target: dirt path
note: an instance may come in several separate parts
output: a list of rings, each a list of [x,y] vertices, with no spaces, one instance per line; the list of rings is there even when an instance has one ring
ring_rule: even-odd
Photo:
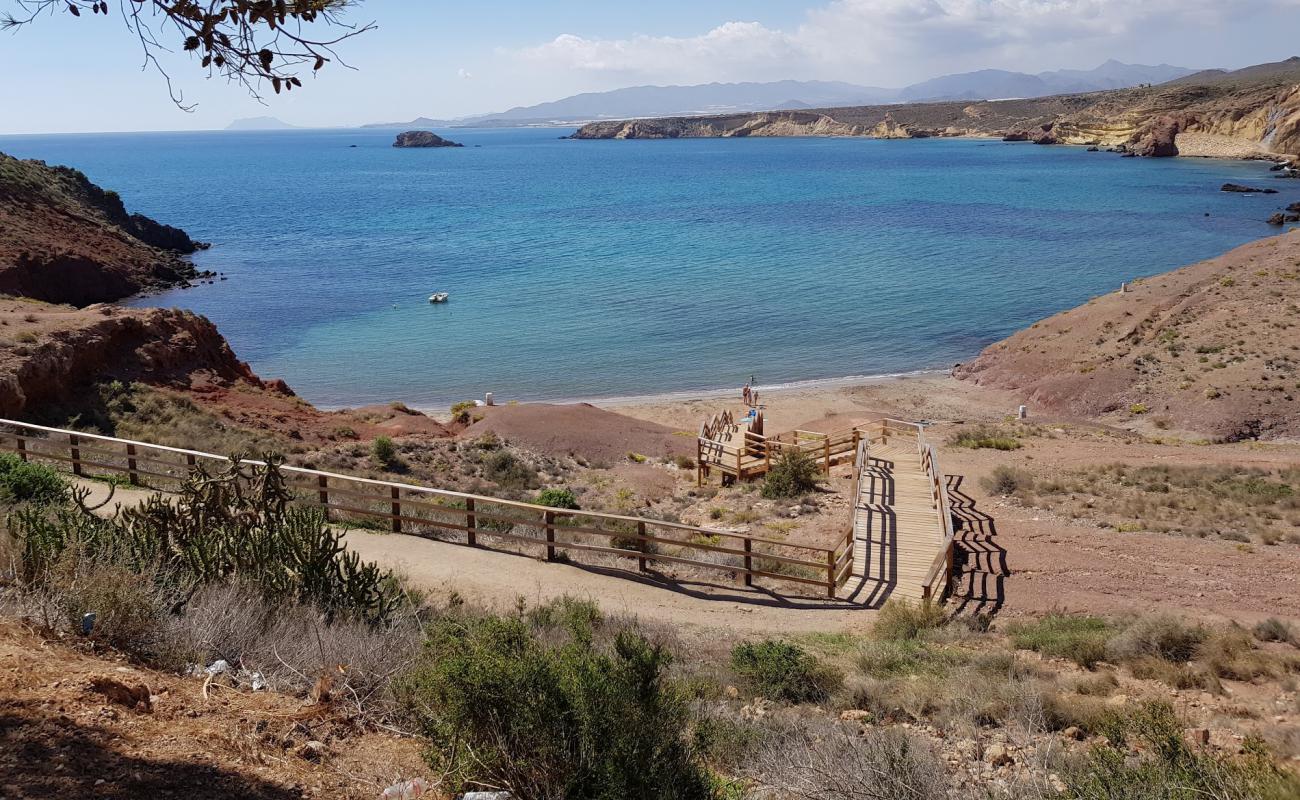
[[[711,583],[679,583],[624,571],[608,571],[600,568],[547,562],[525,556],[424,539],[416,536],[348,531],[344,542],[364,559],[398,571],[419,588],[444,598],[452,594],[498,610],[510,610],[521,596],[530,605],[566,595],[594,600],[606,613],[635,615],[645,620],[741,633],[836,631],[862,630],[870,625],[875,614],[850,602],[832,602],[811,598],[788,598],[757,590],[746,590],[728,585],[725,580]],[[102,512],[109,514],[116,505],[137,505],[150,495],[150,490],[118,486]],[[110,496],[108,483],[77,479],[76,484],[89,489],[88,505],[96,505]]]
[[[875,613],[850,603],[798,598],[784,598],[761,591],[730,587],[725,581],[709,584],[662,581],[623,571],[613,572],[594,567],[546,562],[529,557],[428,540],[413,536],[352,531],[345,536],[346,545],[364,558],[397,570],[418,586],[445,596],[454,591],[464,598],[505,611],[514,606],[519,596],[531,604],[565,595],[592,599],[609,614],[633,614],[645,620],[746,633],[788,633],[863,630],[871,624]]]

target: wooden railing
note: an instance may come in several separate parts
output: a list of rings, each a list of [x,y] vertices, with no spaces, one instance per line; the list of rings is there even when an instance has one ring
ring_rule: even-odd
[[[728,573],[748,587],[756,579],[817,587],[833,598],[852,570],[852,534],[828,548],[661,520],[601,512],[560,509],[532,503],[284,465],[280,468],[298,503],[321,508],[332,521],[419,535],[482,548],[501,541],[539,551],[548,561],[569,557],[568,553],[593,554],[621,561],[636,560],[639,571],[648,571],[651,563]],[[125,476],[129,484],[162,490],[173,489],[198,469],[226,466],[232,459],[210,453],[0,419],[0,449],[18,454],[24,460],[50,462],[81,477]],[[243,458],[240,463],[261,466],[264,462]]]
[[[854,461],[852,498],[856,501],[860,490],[862,473],[868,463],[869,444],[874,441],[884,443],[892,436],[915,437],[918,458],[930,481],[933,501],[939,524],[939,534],[935,543],[938,551],[922,585],[922,598],[929,601],[938,600],[948,590],[954,565],[955,541],[950,501],[945,476],[939,467],[935,449],[926,439],[923,426],[917,423],[887,418],[830,433],[823,433],[798,430],[771,437],[747,435],[744,450],[718,443],[719,452],[729,461],[719,462],[725,469],[733,457],[738,475],[743,475],[744,455],[756,452],[763,453],[763,463],[750,470],[749,474],[760,474],[770,468],[773,456],[785,449],[797,449],[821,460],[825,471],[852,452]],[[853,533],[849,531],[849,543],[851,548]]]
[[[884,441],[891,435],[922,436],[922,427],[916,424],[887,418],[829,433],[798,430],[767,436],[744,430],[740,445],[719,441],[702,434],[715,431],[714,422],[720,418],[716,416],[702,426],[697,452],[703,467],[716,466],[727,472],[749,476],[761,475],[770,469],[772,461],[790,450],[801,451],[820,463],[827,474],[832,466],[856,456],[859,443],[865,438]]]
[[[931,601],[941,598],[948,589],[951,580],[955,554],[955,536],[949,495],[945,476],[939,467],[933,446],[922,441],[922,463],[931,481],[932,493],[941,522],[940,533],[939,550],[922,586],[922,596],[924,600]]]

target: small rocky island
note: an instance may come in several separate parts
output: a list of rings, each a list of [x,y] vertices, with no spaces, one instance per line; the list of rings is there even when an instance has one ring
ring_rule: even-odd
[[[457,147],[463,147],[463,144],[443,138],[429,131],[407,131],[397,135],[393,146],[403,148]]]

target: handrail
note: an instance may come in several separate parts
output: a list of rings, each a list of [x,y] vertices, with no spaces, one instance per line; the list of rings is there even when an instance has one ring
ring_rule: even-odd
[[[940,549],[922,585],[924,599],[931,599],[947,590],[951,578],[955,541],[955,533],[952,523],[950,500],[945,477],[937,462],[933,447],[927,444],[925,462],[933,484],[936,504],[941,520],[941,534]],[[943,585],[939,587],[939,592],[935,591],[936,583],[943,577]]]
[[[546,546],[548,559],[559,549],[588,550],[639,559],[643,570],[647,561],[680,563],[737,573],[750,585],[753,576],[826,587],[829,596],[835,596],[835,567],[842,557],[841,542],[832,547],[801,544],[729,530],[607,512],[559,509],[534,503],[282,464],[280,468],[300,490],[319,494],[319,507],[389,520],[397,533],[404,522],[469,533],[469,543],[474,545],[476,534]],[[16,452],[24,458],[44,458],[71,465],[73,473],[80,475],[84,466],[128,474],[134,484],[142,475],[177,481],[180,476],[162,474],[165,469],[192,470],[199,461],[229,463],[232,458],[201,451],[5,419],[0,421],[7,434],[0,448]],[[648,544],[667,544],[682,548],[743,557],[744,568],[649,552]],[[635,542],[639,550],[562,541],[555,536],[557,530],[598,535]],[[755,559],[827,571],[825,580],[775,573],[755,568]],[[546,530],[546,539],[477,527],[479,519]],[[440,513],[463,515],[466,525],[401,513],[402,503]],[[49,433],[67,437],[67,455],[27,447],[27,443],[47,442]],[[755,543],[809,554],[805,559],[774,552],[755,552]],[[403,493],[459,503],[441,508],[406,497]],[[733,547],[690,541],[687,537],[723,538],[738,543]],[[331,485],[331,481],[383,489],[373,494]],[[185,457],[185,465],[150,457],[148,453],[168,453]],[[352,506],[330,501],[329,494],[362,498]],[[646,532],[648,527],[679,534],[683,539],[657,537]],[[393,508],[391,513],[353,507],[368,502]],[[633,526],[633,530],[612,530],[598,527],[601,521]],[[125,446],[125,454],[95,447],[90,442]],[[491,512],[498,508],[532,513],[533,518]],[[265,466],[265,461],[249,458],[233,459],[240,465]],[[140,462],[162,464],[158,472],[141,468]],[[83,448],[93,457],[102,452],[105,462],[82,458]],[[104,463],[110,459],[125,459],[127,465]],[[575,520],[579,525],[568,525],[561,520]]]

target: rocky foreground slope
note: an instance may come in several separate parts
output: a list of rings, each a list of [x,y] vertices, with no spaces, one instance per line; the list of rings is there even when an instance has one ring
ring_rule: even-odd
[[[581,127],[573,139],[623,139],[764,136],[860,136],[878,138],[917,138],[971,136],[1000,137],[1049,144],[1123,145],[1145,155],[1300,155],[1300,57],[1227,73],[1209,71],[1157,86],[1019,100],[925,103],[597,122]]]
[[[117,193],[100,188],[79,171],[34,160],[18,160],[0,152],[0,293],[80,306],[117,300],[143,291],[182,284],[198,274],[186,257],[202,246],[179,229],[127,211]]]
[[[1035,410],[1116,421],[1136,427],[1168,428],[1230,441],[1255,438],[1290,439],[1300,437],[1300,246],[1300,232],[1293,232],[1239,247],[1223,256],[1130,284],[1129,291],[1109,294],[1040,322],[986,349],[974,360],[957,368],[956,377],[979,385],[1014,390]]]

